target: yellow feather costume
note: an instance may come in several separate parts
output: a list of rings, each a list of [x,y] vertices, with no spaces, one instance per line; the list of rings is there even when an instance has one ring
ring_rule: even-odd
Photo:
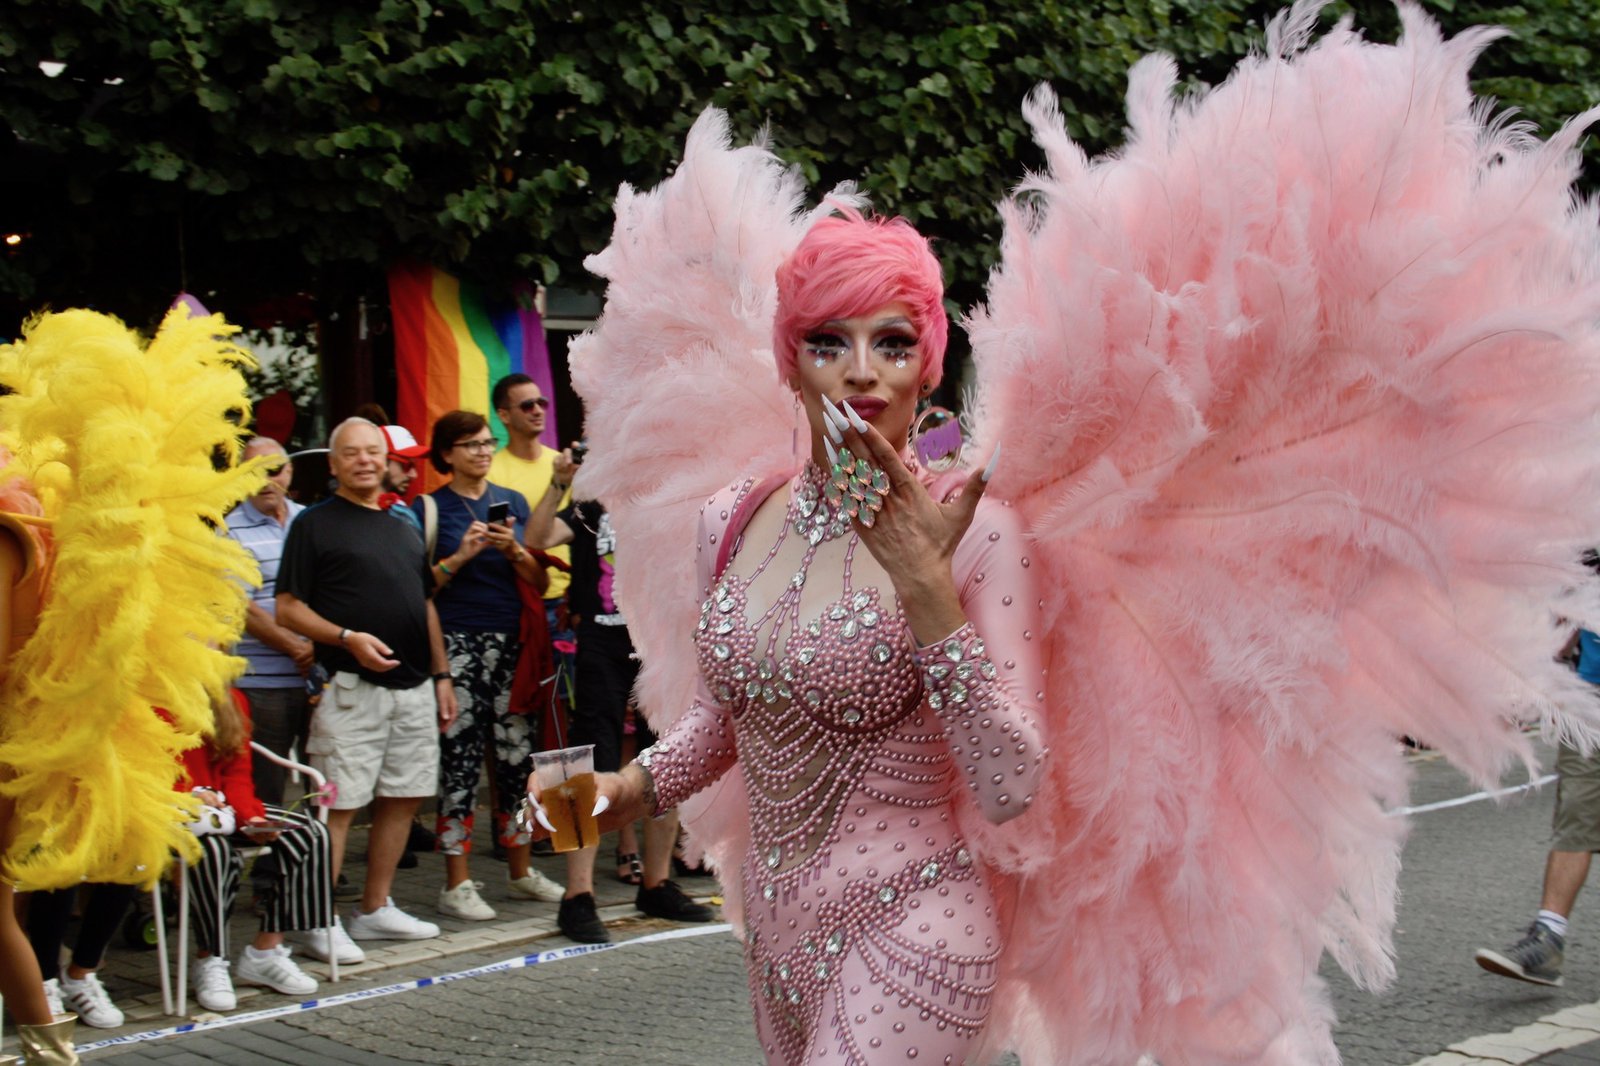
[[[14,454],[2,477],[30,481],[52,526],[53,570],[36,632],[7,665],[0,686],[0,790],[16,803],[0,874],[23,890],[60,887],[86,880],[153,884],[175,853],[192,858],[196,840],[183,826],[193,801],[173,791],[179,751],[195,746],[211,723],[211,703],[243,669],[243,661],[223,652],[242,632],[249,584],[260,581],[253,558],[221,532],[226,511],[263,482],[262,463],[237,465],[239,432],[250,412],[239,367],[252,364],[249,355],[226,339],[235,331],[218,316],[195,318],[178,306],[146,348],[135,333],[108,316],[80,310],[44,315],[25,326],[23,340],[0,348],[0,382],[16,391],[0,399],[0,439]],[[228,467],[219,473],[212,461],[220,451]]]

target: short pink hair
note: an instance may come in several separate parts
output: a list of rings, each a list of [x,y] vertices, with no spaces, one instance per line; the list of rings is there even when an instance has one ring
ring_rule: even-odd
[[[795,378],[799,343],[824,322],[867,314],[889,303],[900,302],[909,306],[922,357],[921,381],[936,386],[941,379],[949,324],[943,304],[942,269],[928,242],[904,218],[866,218],[852,208],[840,206],[839,213],[816,222],[776,273],[778,296],[773,336],[774,353],[780,380],[791,386]]]

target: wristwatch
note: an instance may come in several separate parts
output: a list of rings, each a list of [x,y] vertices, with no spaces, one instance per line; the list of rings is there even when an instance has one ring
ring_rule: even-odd
[[[348,636],[352,631],[347,627],[341,629],[338,636],[338,640],[341,645],[345,644]]]
[[[448,680],[453,682],[453,674],[447,671],[433,673],[430,679],[436,682],[444,680]]]

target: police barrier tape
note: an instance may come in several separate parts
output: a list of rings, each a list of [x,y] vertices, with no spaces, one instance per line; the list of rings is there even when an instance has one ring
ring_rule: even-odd
[[[732,926],[725,922],[711,925],[665,931],[609,944],[577,945],[530,954],[440,976],[426,977],[368,989],[363,989],[276,1007],[186,1023],[160,1029],[112,1037],[75,1046],[80,1055],[107,1048],[146,1042],[173,1036],[253,1023],[444,984],[605,951],[704,935],[731,932]]]
[[[252,1023],[400,993],[610,950],[731,931],[733,927],[725,922],[711,925],[665,931],[619,942],[594,945],[575,945],[517,957],[440,976],[423,978],[260,1010],[115,1037],[76,1046],[79,1055],[111,1047],[141,1043],[178,1035]],[[1558,775],[1548,774],[1519,785],[1501,789],[1487,790],[1432,803],[1391,809],[1385,813],[1391,817],[1406,817],[1524,793],[1555,781]]]

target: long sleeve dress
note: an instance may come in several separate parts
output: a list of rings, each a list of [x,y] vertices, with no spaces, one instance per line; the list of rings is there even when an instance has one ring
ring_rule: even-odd
[[[648,757],[661,811],[671,808],[737,765],[748,787],[752,839],[743,863],[746,958],[759,1038],[770,1063],[960,1063],[987,1021],[1002,938],[989,879],[957,827],[958,790],[970,790],[985,817],[999,823],[1027,808],[1046,754],[1036,726],[1044,689],[1027,549],[1013,512],[984,500],[954,557],[953,574],[969,623],[933,646],[918,648],[885,575],[845,522],[828,531],[820,473],[810,466],[791,483],[781,531],[754,520],[718,575],[719,546],[755,482],[734,486],[713,497],[702,511],[699,570],[705,596],[695,637],[702,685],[693,707],[666,731]]]

